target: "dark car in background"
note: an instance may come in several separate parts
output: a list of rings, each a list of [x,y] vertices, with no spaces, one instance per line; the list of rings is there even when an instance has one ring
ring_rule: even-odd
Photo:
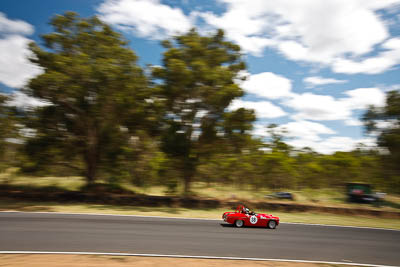
[[[294,200],[294,197],[292,193],[288,192],[275,192],[277,193],[270,194],[265,196],[265,198],[270,198],[281,199]]]
[[[372,203],[377,202],[383,199],[385,195],[384,193],[374,193],[370,184],[354,182],[352,183],[347,183],[346,186],[346,192],[348,197],[348,201],[350,202],[367,203]]]

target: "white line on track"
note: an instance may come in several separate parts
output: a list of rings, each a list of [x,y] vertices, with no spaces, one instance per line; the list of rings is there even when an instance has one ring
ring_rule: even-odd
[[[117,256],[128,256],[151,257],[157,257],[180,258],[208,259],[234,260],[262,261],[292,262],[301,263],[329,264],[345,265],[350,266],[380,267],[397,267],[395,266],[384,265],[366,264],[358,263],[338,262],[322,261],[302,260],[280,259],[256,258],[232,257],[205,256],[182,255],[164,254],[148,254],[126,253],[116,253],[94,252],[60,252],[38,251],[0,251],[0,254],[47,254],[70,255],[94,255]]]
[[[400,230],[396,229],[386,228],[370,227],[356,226],[335,225],[327,224],[312,224],[302,223],[286,222],[281,223],[283,224],[287,224],[302,225],[319,226],[333,227],[350,228],[364,229],[379,230],[397,231],[400,231]]]
[[[91,213],[74,213],[52,212],[27,212],[15,211],[11,210],[9,211],[0,211],[0,213],[12,213],[35,214],[45,214],[68,215],[80,215],[99,216],[103,216],[126,217],[135,217],[152,218],[171,219],[194,220],[217,221],[224,221],[221,219],[214,219],[200,218],[178,217],[157,216],[135,215],[113,214]],[[289,224],[300,225],[317,226],[330,227],[351,228],[362,229],[381,230],[396,231],[400,231],[400,230],[396,229],[386,228],[376,228],[372,227],[354,226],[335,225],[327,224],[318,224],[306,223],[284,222],[281,221],[280,224]]]

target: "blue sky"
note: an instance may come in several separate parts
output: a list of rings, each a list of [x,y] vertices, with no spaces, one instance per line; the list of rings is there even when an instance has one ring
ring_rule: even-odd
[[[41,44],[40,35],[53,31],[48,24],[51,17],[69,10],[78,12],[83,17],[97,15],[130,40],[130,45],[140,58],[139,62],[143,67],[147,64],[160,65],[161,48],[159,42],[176,34],[183,33],[192,27],[197,27],[201,33],[206,34],[221,28],[225,30],[227,39],[241,46],[248,66],[246,82],[240,84],[246,92],[246,96],[232,103],[230,109],[241,107],[254,108],[259,118],[255,125],[254,134],[266,136],[265,126],[271,123],[278,123],[281,129],[286,129],[289,143],[297,147],[309,146],[321,153],[331,153],[338,150],[349,151],[361,142],[367,145],[374,145],[374,137],[364,135],[360,117],[369,105],[383,106],[386,90],[400,90],[400,0],[251,0],[210,0],[204,1],[182,0],[1,0],[0,5],[0,91],[14,94],[14,103],[19,105],[38,104],[35,100],[30,99],[18,92],[28,79],[42,72],[39,68],[30,64],[26,59],[29,52],[25,46],[31,41]]]

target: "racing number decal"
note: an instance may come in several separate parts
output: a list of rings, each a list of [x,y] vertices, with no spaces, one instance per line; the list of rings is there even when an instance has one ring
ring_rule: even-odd
[[[250,223],[255,224],[257,223],[258,219],[255,215],[254,215],[250,217]]]

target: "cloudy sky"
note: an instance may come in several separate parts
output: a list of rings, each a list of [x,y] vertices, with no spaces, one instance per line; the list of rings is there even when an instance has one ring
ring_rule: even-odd
[[[70,10],[85,16],[97,15],[123,34],[130,41],[130,45],[140,57],[140,65],[160,64],[161,45],[160,41],[176,34],[183,33],[193,27],[206,34],[220,28],[225,30],[227,38],[242,47],[248,67],[247,80],[241,84],[247,95],[231,104],[230,108],[246,107],[255,109],[259,119],[256,123],[254,133],[261,136],[266,135],[265,126],[274,122],[287,130],[288,142],[297,147],[309,146],[321,153],[330,153],[337,150],[348,151],[361,142],[367,145],[374,145],[374,138],[365,135],[359,118],[369,105],[383,106],[386,90],[400,90],[400,0],[204,0],[31,0],[0,0],[0,92],[15,94],[14,104],[39,104],[18,92],[28,79],[40,73],[40,69],[27,61],[27,44],[32,41],[42,44],[39,36],[52,30],[48,23],[51,16]]]

